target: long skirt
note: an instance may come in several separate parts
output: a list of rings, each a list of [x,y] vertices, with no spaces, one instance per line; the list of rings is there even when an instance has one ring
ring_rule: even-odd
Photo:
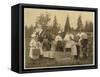
[[[82,57],[86,58],[87,56],[87,51],[88,39],[82,39],[81,42],[81,49]]]
[[[64,49],[64,45],[62,41],[58,41],[56,45],[56,51],[63,51]]]
[[[40,55],[40,49],[32,48],[30,48],[29,57],[34,60],[34,59],[38,59]]]
[[[80,56],[80,46],[78,45],[76,45],[77,51],[77,60]]]
[[[75,45],[71,47],[71,55],[73,56],[77,56],[77,50],[76,45]]]
[[[47,41],[45,41],[44,40],[43,45],[42,47],[44,51],[49,51],[51,48],[51,42]]]

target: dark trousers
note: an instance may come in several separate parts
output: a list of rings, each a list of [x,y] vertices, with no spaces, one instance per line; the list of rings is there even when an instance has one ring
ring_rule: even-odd
[[[56,51],[63,51],[64,49],[63,42],[62,41],[58,41],[56,47]]]
[[[78,45],[76,45],[77,51],[76,59],[78,59],[80,56],[80,46]]]
[[[83,58],[87,58],[87,49],[88,39],[82,39],[81,42],[83,55]]]

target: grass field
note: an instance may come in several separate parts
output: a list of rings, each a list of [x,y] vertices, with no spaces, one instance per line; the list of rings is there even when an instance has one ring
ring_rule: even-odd
[[[28,68],[42,67],[56,66],[67,66],[71,65],[69,66],[74,65],[80,65],[89,64],[93,64],[93,40],[92,42],[93,38],[92,33],[88,33],[89,38],[88,49],[88,55],[89,55],[87,59],[83,59],[83,58],[78,59],[78,61],[73,59],[73,58],[68,59],[66,58],[65,58],[60,61],[56,61],[58,60],[54,59],[43,57],[40,56],[40,58],[35,60],[30,59],[29,56],[29,44],[30,38],[28,38],[24,39],[28,41],[25,42],[26,46],[25,49],[26,47],[25,54],[25,67]]]

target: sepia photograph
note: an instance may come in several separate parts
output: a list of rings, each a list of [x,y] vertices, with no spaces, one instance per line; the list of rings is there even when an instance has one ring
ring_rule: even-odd
[[[65,10],[49,9],[31,8],[24,8],[24,69],[35,69],[48,68],[69,67],[82,66],[86,66],[95,65],[95,12],[91,11],[87,11],[71,10]]]

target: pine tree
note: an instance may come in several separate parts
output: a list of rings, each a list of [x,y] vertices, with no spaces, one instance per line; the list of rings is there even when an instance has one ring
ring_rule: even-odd
[[[92,31],[93,33],[93,23],[91,22],[89,23],[90,29],[89,27],[91,33]]]
[[[53,34],[57,34],[58,30],[58,26],[57,28],[58,24],[56,16],[54,16],[53,24],[52,31]]]
[[[87,32],[88,30],[88,25],[89,27],[88,21],[85,22],[84,32]]]
[[[69,17],[67,16],[65,24],[64,33],[69,32],[70,32],[70,24]]]
[[[80,15],[77,21],[77,31],[80,31],[81,33],[83,26],[82,20]]]
[[[28,29],[26,24],[25,26],[25,38],[29,37],[28,36]]]
[[[85,32],[93,32],[93,23],[91,22],[86,21],[84,29]]]

